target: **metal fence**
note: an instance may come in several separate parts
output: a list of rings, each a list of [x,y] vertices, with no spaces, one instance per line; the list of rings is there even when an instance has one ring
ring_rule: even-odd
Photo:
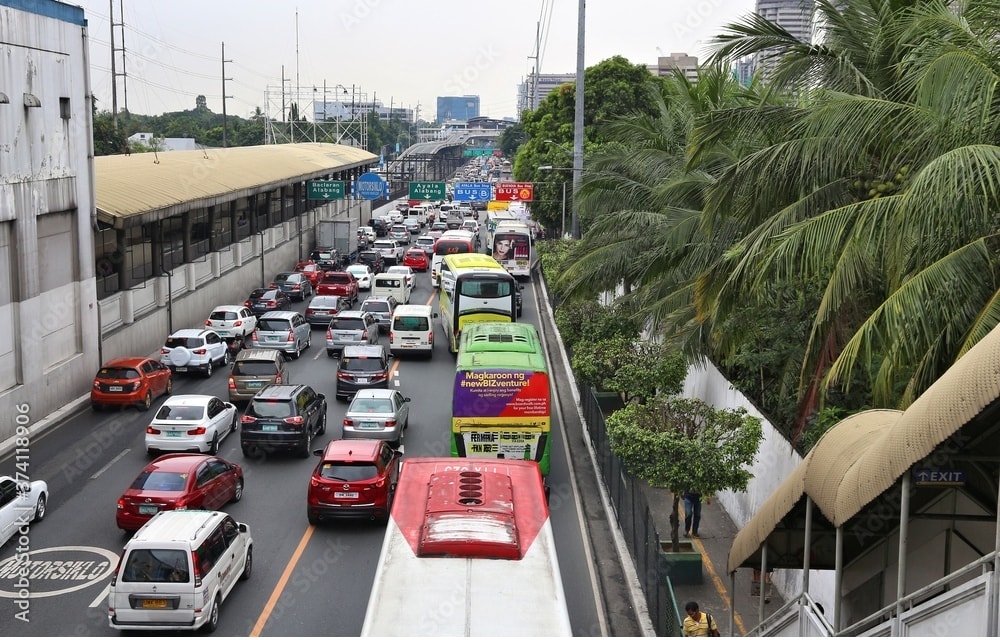
[[[667,570],[660,560],[661,539],[655,527],[648,502],[642,487],[625,469],[616,455],[610,450],[603,411],[593,391],[588,387],[578,385],[583,413],[601,473],[615,511],[618,524],[623,534],[635,565],[639,580],[646,598],[649,613],[658,636],[678,637],[682,635],[682,620]]]

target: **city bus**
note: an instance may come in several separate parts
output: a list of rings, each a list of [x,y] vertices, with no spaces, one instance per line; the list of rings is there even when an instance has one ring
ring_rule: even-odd
[[[550,468],[551,432],[551,396],[547,363],[537,331],[533,325],[524,323],[475,323],[462,332],[453,392],[451,454],[457,457],[500,459],[525,459],[537,462],[543,476],[547,476]]]
[[[493,245],[493,235],[499,223],[503,221],[517,221],[518,218],[515,212],[508,209],[492,210],[487,211],[486,222],[486,251],[492,253]]]
[[[518,283],[498,262],[488,255],[477,253],[444,256],[440,266],[439,316],[446,341],[452,353],[457,353],[462,330],[473,323],[486,322],[514,322],[516,318]]]
[[[528,225],[519,220],[514,221],[504,220],[498,223],[492,235],[492,256],[512,275],[516,278],[525,278],[530,277],[531,263],[531,255],[533,240],[533,231]]]
[[[441,262],[445,256],[470,253],[475,253],[475,237],[471,231],[459,230],[450,230],[443,233],[434,246],[434,250],[431,262],[431,278],[432,286],[440,287],[440,268]]]
[[[536,463],[520,460],[469,460],[413,457],[403,460],[361,632],[362,637],[409,636],[462,637],[573,636],[543,481]]]

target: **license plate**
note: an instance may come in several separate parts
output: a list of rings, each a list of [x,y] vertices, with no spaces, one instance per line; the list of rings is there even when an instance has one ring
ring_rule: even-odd
[[[182,437],[183,433],[180,431],[166,431],[165,433],[166,437],[171,438],[178,438]]]
[[[109,391],[114,392],[120,392],[124,389],[122,388],[124,387],[115,385],[113,386],[109,386]]]
[[[263,386],[263,382],[259,381],[249,381],[251,382],[247,382],[247,387],[250,388],[260,388]]]
[[[360,496],[358,492],[335,492],[333,497],[340,499],[356,499]]]
[[[368,378],[356,378],[356,382],[362,384],[367,384],[368,382]]]
[[[267,341],[270,342],[278,342],[279,340],[279,336],[267,336]]]
[[[158,507],[154,505],[139,505],[138,511],[140,515],[155,515],[158,511]]]
[[[165,599],[142,599],[142,608],[149,609],[164,609],[168,608],[168,601]]]
[[[378,429],[380,425],[376,422],[362,422],[359,424],[359,428],[364,429]]]
[[[262,431],[267,432],[277,432],[278,430],[278,426],[276,425],[270,425],[266,424],[262,426]]]
[[[175,370],[179,372],[187,372],[188,368],[186,367],[176,367]]]

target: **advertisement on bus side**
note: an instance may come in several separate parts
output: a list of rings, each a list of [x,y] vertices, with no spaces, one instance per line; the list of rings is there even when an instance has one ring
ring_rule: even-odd
[[[550,398],[548,376],[543,372],[512,370],[489,369],[485,370],[459,371],[456,376],[453,400],[453,418],[472,417],[533,417],[550,415]]]

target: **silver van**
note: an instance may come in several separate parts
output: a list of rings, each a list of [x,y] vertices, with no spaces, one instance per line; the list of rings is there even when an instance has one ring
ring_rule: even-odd
[[[253,541],[248,527],[221,511],[173,510],[160,512],[143,525],[126,544],[110,584],[108,596],[108,617],[111,628],[122,630],[162,631],[203,629],[209,632],[214,631],[218,625],[220,607],[239,580],[247,580],[251,577]]]
[[[301,355],[301,351],[311,346],[311,327],[300,313],[292,311],[273,311],[263,314],[258,320],[258,325],[251,338],[251,346],[255,348],[265,348],[281,350],[297,358]]]

